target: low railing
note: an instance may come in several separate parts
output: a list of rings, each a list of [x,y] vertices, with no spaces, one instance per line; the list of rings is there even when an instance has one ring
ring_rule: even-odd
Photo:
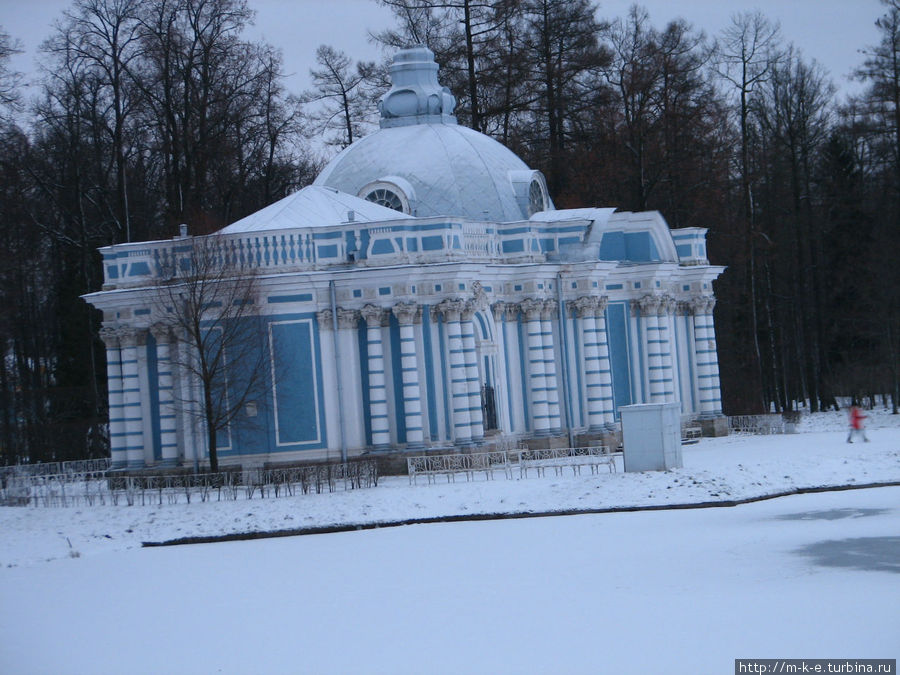
[[[141,505],[155,505],[262,498],[272,498],[366,488],[377,486],[378,477],[377,464],[373,459],[334,464],[321,464],[279,469],[256,469],[200,474],[148,475],[125,475],[103,472],[72,473],[40,476],[18,476],[10,478],[0,492],[0,505],[46,507]]]
[[[410,483],[415,485],[419,476],[426,476],[428,483],[434,482],[439,474],[445,476],[448,482],[455,481],[456,475],[463,475],[470,481],[482,476],[487,480],[492,480],[498,472],[508,479],[516,477],[527,478],[530,470],[537,476],[544,476],[548,468],[552,468],[557,476],[561,475],[570,468],[574,475],[580,475],[582,467],[590,467],[592,474],[599,472],[600,467],[604,467],[611,473],[616,471],[616,458],[620,453],[610,452],[606,446],[592,446],[594,447],[502,450],[482,453],[461,453],[407,457],[407,466]]]
[[[785,420],[783,416],[779,414],[768,414],[764,415],[746,415],[728,416],[729,429],[731,433],[759,434],[763,435],[768,434],[780,434],[787,433],[790,429],[786,427]]]
[[[0,467],[0,486],[10,476],[27,476],[69,474],[76,474],[88,472],[100,472],[108,470],[111,465],[111,461],[108,457],[98,459],[91,459],[46,463],[24,464]]]

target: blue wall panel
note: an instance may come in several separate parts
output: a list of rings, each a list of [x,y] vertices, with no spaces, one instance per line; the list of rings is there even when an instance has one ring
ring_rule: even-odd
[[[617,411],[619,407],[632,404],[630,356],[628,342],[626,303],[610,303],[606,311],[608,334],[608,344],[612,374],[615,407]]]
[[[314,321],[310,319],[271,322],[270,326],[272,369],[274,380],[275,445],[287,449],[296,449],[300,445],[320,447],[324,446],[324,412],[322,403],[321,376],[319,365],[319,348]]]

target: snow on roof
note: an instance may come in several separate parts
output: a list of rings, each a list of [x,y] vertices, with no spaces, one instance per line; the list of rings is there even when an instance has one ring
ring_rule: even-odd
[[[591,208],[563,209],[547,210],[538,212],[532,215],[528,220],[539,222],[553,222],[577,220],[589,220],[598,223],[602,226],[609,220],[616,208]]]
[[[357,141],[334,158],[316,179],[315,185],[327,185],[355,195],[374,181],[388,181],[388,176],[400,176],[411,184],[416,195],[406,195],[412,212],[418,217],[449,216],[504,222],[521,220],[525,215],[517,201],[510,180],[510,171],[528,171],[529,167],[510,150],[492,138],[466,127],[454,124],[425,123],[381,129]]]
[[[310,185],[276,202],[261,210],[231,224],[221,230],[223,234],[284,229],[320,227],[343,224],[351,220],[349,213],[353,212],[353,220],[363,222],[388,221],[411,217],[405,214],[326,186]]]

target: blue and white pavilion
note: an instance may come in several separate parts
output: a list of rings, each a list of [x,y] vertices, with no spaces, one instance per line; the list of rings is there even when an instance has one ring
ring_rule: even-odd
[[[213,234],[240,254],[241,265],[258,273],[257,311],[269,359],[291,367],[270,369],[261,401],[251,401],[220,436],[218,454],[222,464],[316,460],[390,449],[473,447],[487,442],[602,434],[615,427],[621,405],[679,401],[684,414],[712,421],[722,417],[713,313],[713,282],[725,268],[707,263],[704,227],[670,230],[659,212],[616,212],[614,208],[554,209],[544,178],[497,141],[455,122],[453,96],[439,84],[432,52],[420,46],[398,53],[391,68],[392,88],[380,99],[381,129],[343,150],[311,185]],[[203,425],[182,406],[178,394],[197,385],[176,367],[179,345],[154,302],[165,264],[186,241],[182,239],[124,244],[102,248],[106,284],[85,299],[103,312],[107,353],[113,466],[133,468],[203,463],[208,453]]]

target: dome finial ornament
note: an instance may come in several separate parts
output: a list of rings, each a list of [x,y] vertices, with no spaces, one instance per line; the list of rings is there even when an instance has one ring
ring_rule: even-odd
[[[438,66],[434,59],[434,53],[425,46],[420,45],[398,51],[390,68],[392,88],[381,97],[378,106],[381,116],[380,127],[385,128],[427,123],[438,124],[456,124],[456,118],[452,114],[455,107],[455,99],[447,88],[441,86],[438,80]]]

